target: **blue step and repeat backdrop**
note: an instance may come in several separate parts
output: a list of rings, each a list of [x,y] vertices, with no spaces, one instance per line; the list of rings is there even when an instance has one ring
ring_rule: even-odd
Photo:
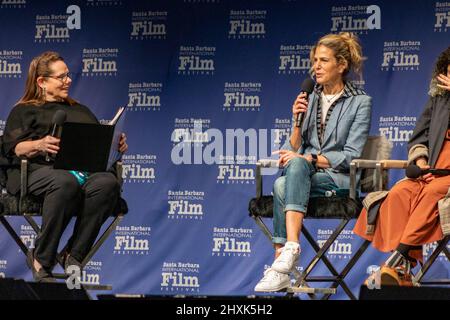
[[[255,195],[255,162],[257,158],[270,156],[289,136],[291,124],[291,106],[310,67],[309,50],[318,38],[330,32],[350,31],[359,34],[367,58],[363,78],[355,80],[373,99],[371,135],[387,135],[394,146],[393,158],[406,158],[406,143],[425,103],[433,64],[438,54],[450,44],[450,2],[427,0],[364,1],[324,0],[315,1],[287,0],[236,1],[232,0],[150,0],[146,1],[92,0],[68,1],[0,0],[0,133],[9,112],[22,93],[29,63],[33,57],[48,49],[62,53],[74,75],[71,96],[90,107],[102,122],[111,119],[119,106],[127,105],[126,131],[130,150],[124,157],[124,196],[128,201],[130,212],[89,264],[83,274],[83,282],[91,284],[112,284],[114,293],[221,295],[249,295],[272,261],[273,253],[270,243],[247,213],[248,200]],[[0,226],[0,277],[31,278],[23,254]],[[328,258],[340,269],[362,241],[351,232],[350,224],[329,251]],[[370,247],[347,278],[355,295],[366,276],[366,267],[381,263],[386,256]],[[320,245],[328,237],[336,222],[307,220],[307,224]],[[21,218],[9,218],[26,245],[32,247],[36,236],[30,227]],[[433,274],[448,277],[448,262],[441,256]],[[265,177],[265,193],[269,193],[277,172]],[[304,243],[300,268],[313,251]],[[340,288],[334,298],[346,298]],[[402,172],[392,174],[393,181],[402,177]],[[427,255],[434,245],[426,245],[423,252]],[[326,267],[319,265],[316,270],[323,273]]]

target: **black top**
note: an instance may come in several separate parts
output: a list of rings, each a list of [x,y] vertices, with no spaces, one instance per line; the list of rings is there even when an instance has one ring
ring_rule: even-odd
[[[416,144],[422,144],[428,147],[429,156],[428,163],[433,169],[437,160],[445,138],[448,127],[448,123],[450,115],[450,94],[448,93],[440,96],[430,97],[422,114],[416,124],[413,134],[410,139],[408,145],[408,150]]]
[[[40,106],[21,104],[15,106],[11,111],[7,120],[3,135],[3,144],[4,152],[9,159],[14,163],[20,164],[20,160],[15,154],[14,150],[17,144],[24,141],[40,139],[51,133],[53,125],[53,117],[57,110],[62,110],[66,112],[66,122],[89,123],[99,124],[98,120],[88,107],[80,104],[69,105],[68,103],[60,102],[48,102]],[[15,170],[8,170],[8,180],[7,187],[10,192],[14,193],[19,189],[20,180],[17,182],[19,172]],[[40,155],[28,159],[30,164],[30,171],[36,170],[44,165],[53,165],[53,159],[50,163],[45,161],[45,156]]]

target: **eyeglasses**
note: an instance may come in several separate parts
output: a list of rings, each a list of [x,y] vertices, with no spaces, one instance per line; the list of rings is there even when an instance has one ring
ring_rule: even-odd
[[[71,72],[67,72],[67,73],[62,74],[58,76],[56,76],[46,75],[45,77],[53,78],[61,81],[62,82],[66,82],[68,78],[72,79],[73,74]]]

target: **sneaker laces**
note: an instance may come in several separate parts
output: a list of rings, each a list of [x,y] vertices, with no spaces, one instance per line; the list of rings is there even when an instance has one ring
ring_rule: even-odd
[[[271,282],[280,278],[282,274],[281,274],[273,269],[271,268],[269,268],[264,271],[264,276],[262,280],[261,278],[261,282]]]

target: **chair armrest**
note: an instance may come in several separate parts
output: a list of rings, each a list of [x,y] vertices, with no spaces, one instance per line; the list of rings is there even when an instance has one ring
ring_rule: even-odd
[[[408,161],[404,160],[381,160],[380,162],[384,170],[385,169],[405,169],[408,165]]]
[[[20,179],[20,194],[21,198],[27,195],[28,177],[28,160],[26,159],[21,159]]]
[[[262,196],[263,194],[262,171],[261,173],[262,168],[280,168],[278,161],[279,160],[269,159],[261,159],[257,161],[256,166],[256,173],[255,177],[256,183],[256,197],[258,198]]]
[[[279,160],[271,159],[261,159],[257,161],[256,165],[263,168],[280,168],[278,161]]]
[[[356,166],[356,168],[374,168],[374,170],[381,161],[379,160],[375,160],[359,159],[355,159],[350,162]]]
[[[358,169],[375,169],[375,178],[377,189],[382,190],[382,176],[381,172],[382,170],[382,166],[380,160],[358,159],[354,159],[350,164],[350,198],[356,200],[356,174]]]
[[[24,213],[23,210],[22,201],[23,203],[24,198],[27,194],[28,190],[28,160],[26,159],[21,159],[20,174],[20,194],[19,207],[19,211],[22,215]]]

